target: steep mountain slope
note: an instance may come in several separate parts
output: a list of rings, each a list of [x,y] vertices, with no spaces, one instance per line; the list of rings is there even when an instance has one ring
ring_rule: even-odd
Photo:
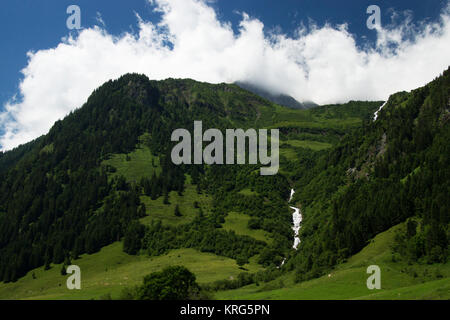
[[[408,93],[403,92],[392,95],[377,119],[342,140],[335,148],[318,160],[312,174],[297,182],[295,199],[304,208],[304,222],[300,236],[303,241],[297,256],[288,263],[288,268],[296,270],[299,281],[323,274],[334,264],[361,250],[369,239],[408,218],[416,217],[408,222],[408,232],[399,236],[397,250],[408,260],[428,263],[445,262],[448,257],[450,206],[448,194],[450,186],[450,149],[449,145],[450,131],[449,119],[450,115],[450,70],[446,70],[442,75],[426,86]]]
[[[159,83],[149,81],[145,76],[127,75],[116,81],[110,81],[94,92],[84,106],[61,121],[56,122],[48,134],[31,144],[25,155],[12,156],[24,147],[3,155],[2,159],[10,158],[19,160],[8,162],[11,167],[1,173],[0,242],[0,278],[6,281],[15,280],[31,268],[52,262],[58,263],[84,252],[91,253],[122,237],[130,222],[146,214],[139,200],[139,186],[125,182],[119,177],[108,179],[108,168],[100,165],[111,154],[133,151],[140,136],[146,132],[152,133],[147,143],[152,150],[162,156],[161,164],[163,173],[158,178],[158,188],[154,196],[174,190],[182,191],[185,176],[182,169],[175,166],[163,156],[170,146],[170,132],[176,128],[181,127],[191,128],[195,118],[204,119],[205,126],[223,127],[246,120],[256,119],[257,104],[265,105],[265,101],[233,86],[213,86],[186,81],[169,80]]]

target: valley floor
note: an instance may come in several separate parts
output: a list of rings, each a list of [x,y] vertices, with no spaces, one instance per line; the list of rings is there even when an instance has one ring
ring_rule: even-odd
[[[193,249],[180,249],[172,250],[167,254],[156,257],[143,256],[132,256],[122,252],[122,242],[117,242],[103,248],[100,252],[90,255],[86,254],[71,263],[79,266],[81,270],[81,290],[69,290],[66,286],[66,281],[69,275],[62,276],[60,272],[63,265],[52,265],[50,270],[45,271],[43,267],[31,271],[24,277],[13,283],[0,283],[0,299],[55,299],[59,300],[80,299],[98,299],[110,296],[114,299],[118,299],[122,290],[126,287],[141,284],[144,276],[153,272],[158,271],[169,265],[183,265],[197,275],[197,282],[201,284],[224,279],[233,279],[242,271],[233,259],[217,256],[213,254],[200,252]],[[251,272],[256,272],[262,268],[250,258],[250,263],[243,266]]]
[[[363,250],[335,268],[329,274],[319,278],[295,284],[293,273],[288,273],[270,282],[250,285],[233,290],[215,292],[214,299],[250,299],[254,300],[279,299],[285,300],[320,299],[450,299],[450,263],[444,264],[423,265],[415,264],[411,265],[398,261],[393,262],[389,247],[398,226],[376,236]],[[102,299],[107,298],[118,299],[123,288],[140,284],[144,275],[160,270],[168,265],[183,265],[195,273],[200,284],[219,280],[236,278],[241,271],[235,260],[208,253],[203,253],[193,249],[182,249],[172,250],[168,254],[156,257],[140,256],[130,256],[123,252],[121,242],[117,242],[92,255],[83,255],[72,263],[81,266],[82,290],[67,290],[66,285],[67,276],[60,275],[61,265],[52,265],[51,269],[46,271],[42,268],[35,269],[14,283],[0,283],[0,299]],[[366,288],[367,267],[373,264],[379,265],[381,270],[381,290],[370,290]],[[262,269],[255,261],[255,256],[244,268],[251,272],[256,272]]]

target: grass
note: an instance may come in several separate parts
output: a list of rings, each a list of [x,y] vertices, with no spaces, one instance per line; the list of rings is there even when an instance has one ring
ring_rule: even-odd
[[[265,126],[269,128],[298,127],[302,128],[327,129],[334,129],[339,130],[357,127],[361,125],[363,116],[374,112],[380,106],[376,103],[356,102],[354,110],[347,110],[348,105],[338,106],[329,106],[327,112],[315,110],[316,108],[305,110],[298,110],[286,108],[274,104],[271,108],[261,108],[261,115],[258,121],[259,126]],[[322,110],[327,107],[321,107]]]
[[[182,249],[172,250],[168,254],[156,257],[140,256],[130,256],[123,252],[121,242],[117,242],[103,248],[97,253],[90,255],[84,254],[78,259],[71,262],[81,268],[81,290],[67,290],[66,281],[69,275],[64,276],[60,275],[61,265],[52,265],[52,269],[44,271],[42,267],[31,271],[24,277],[20,279],[15,283],[0,283],[0,299],[97,299],[103,295],[110,294],[113,299],[118,298],[123,288],[140,284],[144,275],[160,270],[169,265],[183,265],[195,274],[199,283],[207,283],[219,280],[234,278],[242,271],[233,259],[222,257],[209,253],[203,253],[193,249]],[[257,272],[261,267],[255,263],[254,259],[250,259],[250,263],[243,266],[250,272]],[[34,274],[37,279],[32,279]]]
[[[331,148],[332,144],[323,142],[308,140],[294,140],[290,139],[292,140],[283,141],[283,145],[286,145],[299,148],[307,148],[311,149],[315,151],[318,151],[326,149]]]
[[[107,160],[102,161],[102,165],[109,165],[116,168],[116,172],[110,174],[111,177],[122,175],[129,181],[139,182],[142,177],[146,177],[150,178],[154,172],[158,175],[161,171],[159,157],[152,154],[151,150],[143,144],[140,144],[134,151],[128,154],[114,154]],[[129,159],[127,162],[127,155]]]
[[[280,171],[284,174],[289,174],[289,170],[285,170],[285,165],[288,163],[295,162],[298,158],[300,153],[304,152],[304,149],[310,149],[314,151],[319,151],[327,149],[332,147],[331,143],[317,141],[311,140],[289,139],[290,140],[285,140],[281,142],[279,151],[280,157]]]
[[[253,192],[250,188],[246,188],[241,190],[237,193],[247,196],[257,196],[258,194],[258,192],[254,191]]]
[[[216,299],[253,299],[257,300],[272,299],[307,299],[429,299],[450,299],[450,263],[429,265],[415,264],[410,265],[402,261],[393,261],[389,245],[393,240],[396,231],[400,225],[379,234],[360,252],[350,258],[344,263],[337,266],[328,274],[319,278],[299,283],[294,283],[294,276],[291,272],[266,284],[253,284],[239,289],[217,292]],[[369,276],[366,272],[368,266],[374,264],[381,268],[381,290],[369,290],[366,286],[366,281]],[[441,276],[436,276],[437,272]]]
[[[269,129],[274,128],[284,128],[295,127],[317,129],[329,129],[344,130],[350,128],[355,128],[361,125],[362,121],[360,118],[355,117],[351,117],[343,119],[325,119],[306,121],[299,120],[295,121],[295,114],[291,114],[294,116],[294,119],[288,119],[274,123],[268,127]]]
[[[195,186],[191,184],[189,175],[185,185],[185,190],[181,196],[177,192],[173,191],[169,193],[169,204],[164,204],[162,196],[154,200],[147,196],[141,196],[141,202],[145,204],[148,216],[140,219],[141,223],[145,225],[150,224],[152,220],[160,219],[163,223],[171,225],[178,225],[191,222],[198,213],[199,215],[200,209],[194,207],[194,202],[197,202],[199,207],[202,208],[203,214],[207,215],[211,209],[211,197],[206,194],[198,194]],[[174,212],[176,205],[178,205],[182,216],[180,217],[175,216]]]
[[[280,158],[284,157],[289,162],[294,161],[297,157],[297,152],[295,149],[291,148],[280,148],[279,150]],[[280,160],[281,164],[281,169],[283,169],[283,162],[282,164],[283,159]]]
[[[237,235],[247,235],[257,240],[260,240],[270,244],[270,240],[268,233],[262,230],[252,230],[247,227],[250,216],[241,213],[233,212],[229,212],[225,219],[225,222],[222,227],[226,230],[230,230],[234,231]]]
[[[177,192],[173,191],[169,193],[169,204],[164,204],[164,197],[162,196],[154,200],[147,196],[143,195],[140,198],[141,202],[145,204],[147,216],[141,219],[140,222],[146,225],[150,224],[152,220],[158,219],[165,223],[172,225],[178,225],[190,222],[199,213],[200,209],[194,207],[194,201],[202,208],[204,215],[210,211],[210,204],[211,200],[209,196],[205,194],[197,194],[196,187],[192,185],[190,176],[186,174],[185,189],[181,196]],[[101,165],[109,165],[116,168],[116,172],[110,174],[111,177],[118,175],[123,175],[129,181],[139,182],[142,177],[146,177],[150,178],[154,172],[158,175],[161,171],[159,157],[152,154],[151,150],[144,143],[140,143],[134,151],[128,154],[113,154],[110,159],[103,161]],[[178,205],[183,216],[179,217],[174,215],[176,205]],[[145,141],[146,135],[140,137],[141,142]],[[127,162],[127,155],[129,159]]]
[[[330,142],[335,143],[339,141],[338,136],[346,133],[349,129],[353,129],[362,125],[363,119],[368,119],[378,109],[382,102],[351,101],[342,105],[337,105],[321,106],[306,110],[296,110],[282,107],[273,103],[271,106],[262,106],[259,108],[260,114],[255,125],[258,127],[264,127],[269,129],[278,128],[286,128],[288,132],[291,129],[298,134],[315,133],[310,140],[315,140],[322,141],[324,136],[328,136]],[[320,146],[316,145],[312,147],[325,147],[325,145]],[[285,155],[289,159],[293,159],[289,155]]]
[[[384,300],[411,300],[415,299],[430,300],[437,300],[435,299],[448,300],[450,297],[450,281],[448,278],[439,280],[431,281],[416,285],[414,285],[402,288],[394,289],[387,291],[383,291],[378,293],[374,293],[368,296],[363,296],[359,299]]]

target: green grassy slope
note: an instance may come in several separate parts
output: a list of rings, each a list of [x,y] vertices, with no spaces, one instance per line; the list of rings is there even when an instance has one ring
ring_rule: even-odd
[[[154,173],[157,175],[161,173],[159,157],[152,154],[151,150],[143,144],[140,144],[134,151],[128,154],[113,154],[109,159],[102,162],[102,165],[108,165],[113,167],[117,170],[113,173],[111,173],[111,177],[119,175],[122,175],[129,181],[139,182],[142,177],[150,178]]]
[[[261,126],[266,126],[272,128],[280,128],[295,127],[304,128],[341,130],[359,126],[362,124],[362,119],[370,117],[373,113],[383,102],[370,102],[352,101],[344,105],[322,106],[306,110],[296,110],[283,107],[274,104],[272,108],[261,107],[261,115],[257,123]]]
[[[225,222],[222,227],[226,230],[230,230],[234,231],[237,235],[246,235],[258,240],[265,241],[263,242],[270,243],[270,237],[267,232],[260,229],[254,230],[248,228],[248,221],[250,220],[250,216],[241,213],[233,212],[229,212],[225,219]]]
[[[399,226],[397,226],[379,234],[362,250],[350,258],[344,263],[336,266],[328,275],[315,279],[296,284],[293,280],[293,274],[289,273],[275,280],[265,284],[253,284],[239,289],[224,291],[216,293],[216,299],[311,299],[450,299],[450,263],[444,264],[423,265],[415,264],[410,265],[402,261],[393,261],[390,246],[394,238],[395,233]],[[366,281],[369,276],[366,272],[368,265],[378,265],[381,270],[381,290],[367,290]]]
[[[393,262],[389,246],[393,239],[397,226],[375,237],[372,242],[360,252],[338,266],[327,275],[320,278],[297,284],[293,282],[293,275],[289,273],[268,283],[255,284],[234,290],[218,292],[215,298],[222,299],[450,299],[450,264],[412,265],[399,261]],[[233,259],[226,258],[207,253],[202,253],[192,249],[171,250],[168,254],[157,257],[131,256],[124,253],[120,242],[116,242],[91,255],[83,255],[72,263],[80,266],[82,274],[82,290],[68,290],[65,285],[67,277],[60,274],[61,265],[52,265],[52,269],[45,271],[41,268],[34,269],[15,283],[0,284],[0,299],[96,299],[109,293],[112,298],[117,298],[124,287],[139,284],[145,274],[160,270],[169,265],[184,265],[195,273],[199,283],[208,283],[217,280],[234,278],[242,271]],[[372,264],[380,265],[382,290],[368,290],[366,286],[366,267]],[[243,266],[251,272],[255,272],[261,269],[251,258],[250,264]]]
[[[190,177],[187,176],[184,193],[181,195],[174,191],[169,193],[169,204],[164,204],[164,197],[162,196],[154,200],[147,196],[141,196],[141,202],[146,205],[147,216],[140,220],[144,225],[148,225],[153,220],[161,220],[163,223],[173,225],[178,225],[190,222],[199,214],[201,207],[203,214],[207,215],[211,208],[211,196],[204,193],[198,194],[195,186],[191,184]],[[182,216],[178,217],[174,215],[176,205],[179,206]],[[194,203],[198,203],[199,208],[195,208]]]
[[[81,268],[81,290],[69,290],[66,286],[66,281],[69,275],[64,276],[60,274],[62,265],[52,265],[51,269],[45,271],[43,267],[32,270],[24,277],[20,279],[15,283],[0,283],[0,299],[97,299],[109,293],[113,299],[118,298],[123,288],[140,284],[144,276],[155,271],[159,271],[168,265],[184,265],[195,274],[199,283],[206,283],[218,280],[235,278],[242,271],[233,259],[217,256],[213,254],[200,252],[193,249],[182,249],[172,250],[167,254],[156,257],[140,256],[132,256],[122,252],[122,242],[117,242],[103,248],[100,252],[90,255],[86,254],[71,262]],[[243,266],[251,272],[255,272],[262,268],[251,259],[250,263]]]
[[[330,148],[332,145],[329,143],[315,141],[305,140],[297,140],[291,139],[282,143],[284,144],[295,147],[307,148],[311,149],[315,151],[318,151]]]
[[[145,204],[147,216],[140,220],[142,224],[146,225],[150,224],[152,220],[160,220],[164,223],[172,225],[177,225],[190,222],[199,212],[201,207],[205,215],[211,210],[211,198],[206,194],[198,194],[195,187],[191,182],[191,177],[186,174],[185,189],[182,195],[174,191],[169,192],[169,203],[164,205],[164,197],[161,196],[154,200],[150,197],[142,194],[140,198],[141,203]],[[153,154],[149,148],[144,142],[148,134],[144,134],[140,139],[141,143],[137,145],[136,149],[132,152],[128,154],[113,154],[109,159],[102,162],[103,166],[111,166],[117,170],[109,174],[110,177],[121,175],[125,177],[127,181],[136,182],[138,183],[142,177],[150,178],[154,173],[157,175],[161,173],[160,160],[158,156]],[[179,217],[174,215],[176,204],[180,209],[183,216]],[[193,207],[196,201],[199,208]]]

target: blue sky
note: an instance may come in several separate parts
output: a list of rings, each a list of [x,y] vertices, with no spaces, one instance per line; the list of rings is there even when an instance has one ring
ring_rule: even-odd
[[[175,0],[157,0],[153,5],[147,0],[112,1],[114,0],[2,0],[0,15],[0,34],[3,44],[0,54],[0,110],[4,110],[6,102],[18,109],[0,118],[0,134],[10,130],[10,137],[21,130],[20,122],[29,121],[27,131],[33,131],[31,126],[40,127],[37,131],[26,135],[17,141],[22,142],[48,130],[49,123],[41,127],[39,119],[25,120],[33,111],[29,107],[37,95],[31,88],[38,90],[32,80],[46,73],[45,68],[55,73],[60,69],[59,76],[45,78],[48,84],[40,90],[44,92],[53,83],[60,83],[65,65],[47,49],[55,48],[63,43],[62,38],[70,34],[77,41],[79,35],[97,25],[109,36],[123,37],[126,32],[138,38],[140,27],[137,20],[136,13],[149,25],[155,25],[163,21],[169,32],[158,30],[157,34],[167,37],[171,33],[178,39],[187,39],[175,45],[185,49],[173,53],[171,59],[160,61],[184,66],[188,63],[193,49],[185,46],[187,42],[193,42],[198,51],[208,52],[211,48],[199,39],[207,32],[209,24],[230,22],[235,38],[230,41],[230,35],[224,35],[222,40],[230,42],[230,57],[239,58],[236,52],[241,49],[258,55],[258,47],[268,45],[255,42],[255,46],[247,47],[239,42],[240,37],[250,43],[258,37],[258,21],[263,25],[264,36],[268,41],[273,32],[297,43],[292,46],[287,41],[279,40],[276,45],[269,45],[261,55],[261,69],[268,71],[263,74],[255,72],[257,65],[241,74],[236,69],[209,74],[207,69],[203,73],[187,69],[182,72],[151,72],[151,68],[141,71],[156,79],[172,76],[177,77],[191,77],[198,80],[213,82],[243,80],[252,81],[275,91],[284,91],[298,99],[314,99],[319,102],[341,102],[346,99],[366,97],[370,99],[387,98],[387,89],[374,87],[371,94],[361,92],[376,80],[361,78],[366,87],[349,83],[345,88],[337,87],[330,91],[329,96],[319,96],[312,80],[312,68],[325,68],[329,64],[345,59],[346,54],[339,56],[339,50],[359,59],[363,53],[362,61],[372,60],[374,65],[380,58],[373,53],[368,54],[367,46],[379,50],[384,50],[380,56],[385,58],[390,54],[389,47],[393,44],[401,48],[407,44],[406,37],[414,37],[414,33],[404,32],[402,42],[396,38],[399,28],[403,25],[408,14],[413,25],[430,24],[441,21],[441,14],[448,4],[447,0],[411,1],[397,0],[376,1],[368,0],[281,0],[277,1],[261,0],[225,0],[198,2],[191,0],[182,3]],[[74,69],[64,70],[75,88],[83,97],[78,100],[68,96],[51,97],[51,101],[66,105],[56,114],[61,117],[85,99],[84,95],[106,77],[98,77],[90,87],[77,88],[73,81],[84,81],[74,76]],[[66,26],[66,7],[76,3],[81,9],[81,31],[69,31]],[[377,4],[381,9],[382,25],[386,30],[369,30],[366,26],[367,6]],[[189,29],[188,25],[180,27],[176,20],[184,20],[184,10],[193,14],[192,19],[205,18],[204,26],[206,31],[193,30],[182,34],[183,28]],[[295,52],[313,46],[314,41],[323,41],[324,52],[336,48],[338,53],[330,58],[321,54],[320,59],[310,54]],[[371,64],[362,62],[345,70],[330,70],[328,78],[332,84],[343,80],[335,74],[352,74],[351,68],[362,68],[367,73]],[[312,20],[323,33],[317,34],[307,28],[306,33],[311,36],[300,39],[296,32],[301,26],[309,27]],[[74,51],[81,46],[81,41],[70,46],[75,60],[68,56],[66,64],[76,61],[81,64],[85,61]],[[24,80],[21,69],[30,66],[28,86],[21,92],[18,85]],[[243,11],[251,17],[244,29],[252,30],[246,38],[240,35],[243,21]],[[397,88],[402,89],[430,80],[428,75]],[[415,57],[420,50],[413,48],[404,52],[405,62]],[[219,70],[228,69],[222,64],[217,66],[207,59],[202,65]],[[83,54],[99,56],[99,50],[104,50],[92,42],[92,50]],[[26,53],[30,51],[37,53],[42,52],[43,59],[29,59]],[[301,77],[293,73],[290,62],[300,66]],[[120,55],[126,50],[128,58],[134,49],[120,49],[114,59],[121,59]],[[343,40],[326,49],[328,40],[339,38]],[[170,10],[155,12],[156,7],[169,6]],[[339,30],[338,24],[348,24],[346,31]],[[286,60],[271,64],[281,54]],[[241,60],[243,69],[253,59]],[[211,54],[225,49],[218,44]],[[214,32],[226,32],[226,27],[218,27]],[[436,71],[446,64],[440,59]],[[138,65],[132,65],[130,71],[140,70]],[[292,82],[296,84],[296,88],[283,85]],[[98,20],[98,13],[105,23],[104,27]],[[29,104],[20,101],[29,96]],[[289,73],[289,78],[283,78],[282,72]],[[212,19],[207,15],[212,12],[217,15]],[[328,22],[333,30],[323,28]],[[15,101],[9,100],[16,94],[19,98]],[[8,145],[2,137],[0,145]],[[92,77],[102,73],[99,68]],[[162,56],[167,56],[164,50],[159,50]],[[328,69],[323,69],[320,74],[328,73]],[[147,53],[146,59],[151,60],[152,56]],[[384,37],[385,43],[376,42]],[[195,57],[197,62],[205,57]],[[172,21],[170,11],[176,17]],[[430,61],[435,61],[436,57],[429,57]],[[216,59],[225,59],[221,54]],[[346,95],[333,94],[339,91]],[[47,105],[45,98],[40,103]],[[12,147],[19,142],[11,142]],[[392,20],[394,13],[398,17]],[[355,48],[350,44],[355,41]],[[437,41],[436,48],[440,48]],[[125,72],[127,68],[119,70]]]
[[[106,29],[113,34],[119,34],[125,31],[131,31],[136,29],[136,12],[144,19],[157,21],[160,15],[153,12],[153,7],[145,0],[129,0],[125,1],[111,0],[86,0],[82,1],[70,0],[3,0],[0,15],[0,37],[3,41],[4,45],[0,53],[0,101],[4,102],[17,92],[21,69],[25,67],[27,63],[26,52],[55,47],[69,31],[66,27],[66,20],[68,16],[65,9],[72,4],[78,4],[82,11],[82,27],[86,28],[98,24],[97,17],[98,11],[106,24]],[[291,34],[302,23],[307,24],[310,18],[320,25],[327,22],[335,24],[348,23],[350,31],[358,36],[357,41],[364,41],[363,35],[373,41],[376,33],[366,28],[366,20],[368,16],[365,11],[370,4],[378,4],[382,10],[382,21],[390,20],[391,10],[401,11],[411,10],[417,22],[425,19],[436,20],[446,1],[432,0],[428,1],[414,0],[407,1],[401,0],[390,1],[352,0],[335,1],[331,0],[283,0],[279,1],[261,0],[219,0],[212,4],[222,21],[232,21],[235,32],[240,16],[235,12],[245,12],[263,21],[267,31],[278,27],[285,33]]]

